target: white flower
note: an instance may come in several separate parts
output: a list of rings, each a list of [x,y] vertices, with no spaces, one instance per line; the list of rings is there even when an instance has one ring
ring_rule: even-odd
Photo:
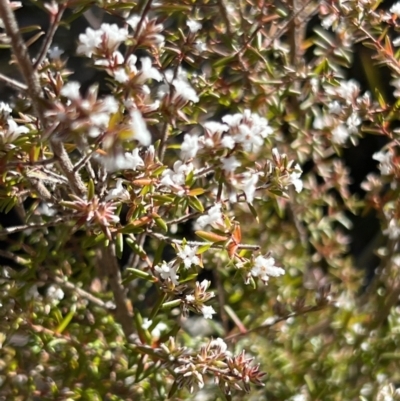
[[[191,102],[196,103],[199,101],[199,97],[197,95],[195,91],[186,80],[178,78],[174,80],[173,79],[172,85],[174,86],[175,90],[175,96],[180,97],[186,101],[193,101]]]
[[[199,31],[202,27],[202,24],[196,21],[190,20],[191,19],[187,20],[186,25],[188,26],[191,33],[195,33]]]
[[[391,7],[389,11],[390,11],[390,13],[394,14],[398,17],[400,17],[400,2],[395,3],[392,7]]]
[[[379,168],[380,168],[382,176],[383,175],[387,175],[391,174],[392,170],[393,157],[392,153],[388,151],[386,152],[381,151],[373,154],[373,159],[380,162]]]
[[[347,118],[346,124],[350,133],[357,133],[358,131],[358,127],[361,123],[361,120],[358,115],[357,112],[353,112],[348,119]]]
[[[149,146],[151,143],[151,135],[147,128],[146,124],[139,110],[131,110],[130,115],[131,121],[130,121],[133,134],[133,138],[137,140],[141,145],[145,146]]]
[[[64,293],[61,288],[57,287],[59,286],[52,285],[50,286],[49,286],[46,292],[46,296],[54,301],[58,301],[63,299],[64,297]]]
[[[241,166],[241,163],[237,160],[235,156],[229,156],[231,157],[222,159],[223,169],[225,171],[229,173],[234,172],[236,169],[237,168]]]
[[[399,238],[400,236],[400,227],[399,223],[396,219],[392,218],[390,221],[387,229],[383,231],[383,234],[389,236],[389,238],[394,240]]]
[[[130,196],[128,191],[122,186],[122,179],[117,179],[117,182],[115,188],[111,189],[105,199],[105,201],[108,201],[116,199],[125,200],[130,200]]]
[[[12,110],[8,103],[0,102],[0,118],[4,119],[6,118],[11,114]]]
[[[328,110],[330,114],[335,114],[339,115],[341,112],[343,108],[341,104],[336,100],[332,102],[328,105]]]
[[[137,77],[137,83],[142,84],[149,79],[151,79],[155,80],[159,82],[162,81],[162,76],[158,70],[156,68],[152,67],[152,62],[150,58],[149,57],[145,57],[140,59],[142,66],[142,67]]]
[[[328,30],[333,24],[337,19],[337,16],[333,13],[326,17],[321,21],[321,25],[324,29]]]
[[[61,89],[60,94],[65,97],[66,97],[71,100],[77,100],[81,98],[80,91],[79,92],[80,87],[80,83],[75,81],[70,81],[72,82],[69,82]]]
[[[120,28],[115,24],[111,24],[103,23],[99,30],[94,30],[90,28],[87,28],[85,34],[79,34],[79,41],[80,43],[77,49],[77,53],[85,55],[90,58],[94,52],[102,45],[103,50],[109,53],[113,53],[119,46],[123,42],[127,39],[128,35],[128,31],[124,28]]]
[[[199,39],[198,39],[194,42],[194,46],[196,50],[200,53],[207,51],[207,47],[206,43]]]
[[[124,154],[112,155],[101,158],[100,161],[106,169],[106,170],[110,172],[114,172],[120,170],[130,169],[135,171],[139,167],[144,166],[144,163],[142,159],[139,155],[139,149],[135,148],[132,153],[126,152]]]
[[[127,19],[126,22],[129,26],[130,25],[133,30],[135,30],[138,24],[141,19],[141,17],[137,15],[133,15]]]
[[[251,270],[251,274],[255,277],[259,277],[262,281],[267,282],[270,277],[278,277],[285,274],[284,270],[282,268],[275,266],[275,259],[271,257],[266,258],[260,255],[255,258],[253,267]]]
[[[197,136],[193,135],[185,134],[183,144],[182,142],[181,149],[181,157],[184,161],[188,161],[187,160],[195,157],[199,149],[199,139]]]
[[[209,306],[203,305],[201,309],[201,313],[202,312],[205,319],[212,319],[212,315],[216,313],[212,306]]]
[[[195,300],[195,298],[193,294],[188,294],[188,296],[187,294],[185,298],[186,300],[186,301],[190,303],[190,302],[194,302]]]
[[[303,187],[303,183],[301,179],[300,178],[302,174],[302,171],[299,165],[297,164],[295,167],[295,171],[290,174],[290,183],[294,185],[296,192],[300,193],[302,191]]]
[[[176,267],[172,266],[164,261],[163,261],[161,265],[159,265],[155,266],[155,271],[159,273],[161,277],[161,278],[165,280],[170,279],[173,284],[178,285],[179,283],[178,284],[179,275],[176,274]]]
[[[226,352],[228,347],[226,343],[225,343],[223,339],[218,337],[217,339],[213,339],[210,343],[210,348],[219,348],[221,353]]]
[[[168,169],[163,172],[161,177],[160,184],[173,188],[179,188],[185,184],[186,177],[193,169],[193,163],[187,163],[185,164],[179,160],[174,163],[173,170]]]
[[[394,47],[399,47],[400,45],[400,37],[397,37],[397,38],[392,41],[394,42],[392,42]]]
[[[236,143],[241,144],[245,151],[257,151],[264,142],[264,138],[265,138],[272,134],[273,130],[268,124],[268,120],[265,119],[254,113],[249,110],[245,110],[243,114],[238,113],[233,115],[227,115],[222,118],[222,121],[230,127],[230,132],[233,139]]]
[[[51,60],[59,59],[60,57],[64,52],[57,44],[56,46],[52,47],[48,50],[48,55]]]
[[[119,68],[113,71],[114,78],[117,82],[121,83],[125,83],[129,81],[129,77],[124,68]]]
[[[250,204],[254,203],[253,202],[256,189],[256,185],[259,177],[257,173],[245,173],[241,183],[237,186],[244,191],[246,197],[246,201]]]
[[[221,211],[221,204],[218,203],[209,209],[207,215],[202,216],[198,218],[196,223],[199,227],[200,228],[204,228],[208,225],[223,225],[223,217]]]
[[[193,248],[188,245],[185,245],[184,248],[181,248],[177,255],[182,261],[183,262],[186,269],[188,269],[193,265],[198,265],[200,264],[200,260],[198,256],[196,255],[197,249],[197,247],[193,247]]]
[[[22,134],[28,133],[29,131],[28,127],[23,126],[19,126],[12,118],[8,118],[7,121],[7,126],[8,126],[6,130],[0,128],[0,142],[4,145],[9,144],[13,142]]]
[[[165,331],[168,327],[165,323],[161,322],[159,322],[152,330],[150,334],[151,334],[152,338],[156,340],[160,338],[161,336],[161,332]],[[143,329],[148,330],[151,326],[153,323],[153,321],[148,319],[149,318],[144,318],[143,320],[142,327]]]
[[[87,28],[85,34],[79,34],[79,41],[80,43],[77,49],[78,54],[86,55],[87,57],[91,57],[96,48],[101,44],[102,40],[102,32],[99,30],[94,30],[91,28]]]
[[[349,136],[349,132],[347,128],[344,124],[339,124],[339,125],[335,127],[332,131],[332,141],[337,144],[341,145],[345,143],[347,140]]]
[[[357,97],[359,93],[360,89],[358,82],[354,80],[350,80],[348,81],[342,81],[339,88],[337,88],[337,91],[338,95],[345,99],[348,104],[351,104],[353,99]]]

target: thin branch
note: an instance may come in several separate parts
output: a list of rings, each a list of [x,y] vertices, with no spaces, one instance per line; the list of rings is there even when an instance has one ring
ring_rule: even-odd
[[[101,259],[107,274],[108,280],[113,293],[116,306],[116,318],[119,324],[121,324],[123,331],[127,339],[134,333],[134,329],[132,307],[131,303],[126,295],[126,290],[122,284],[121,274],[115,252],[115,245],[110,243],[108,247],[103,247],[101,251]]]
[[[28,230],[34,230],[54,226],[60,223],[65,222],[70,220],[70,218],[65,216],[63,217],[59,217],[52,221],[46,223],[38,224],[28,224],[6,228],[0,231],[0,236],[6,236],[15,233],[22,232]]]
[[[153,0],[147,0],[146,4],[145,5],[141,14],[141,17],[136,27],[136,29],[134,37],[137,38],[139,34],[145,18],[150,10],[152,5]]]
[[[44,41],[34,64],[34,69],[37,70],[38,66],[43,62],[52,43],[55,34],[58,27],[66,7],[65,3],[64,5],[60,4],[58,11],[55,15],[51,14],[51,22]]]
[[[21,91],[27,91],[27,86],[20,82],[6,76],[0,73],[0,80],[4,82],[9,86],[14,89]]]
[[[12,161],[6,164],[5,169],[16,167],[22,167],[41,166],[51,164],[55,164],[56,160],[53,156],[52,158],[39,160],[32,162],[30,162]]]
[[[60,286],[73,291],[80,296],[88,300],[94,304],[101,307],[109,310],[113,310],[115,309],[115,305],[110,305],[109,303],[105,302],[99,298],[84,290],[74,284],[59,277],[54,277],[53,280],[56,283],[60,285]]]
[[[183,245],[184,241],[182,240],[174,239],[155,232],[146,232],[149,236],[159,240],[161,240],[171,244]],[[186,244],[190,246],[196,246],[200,247],[206,245],[211,245],[211,248],[220,249],[225,249],[225,245],[216,244],[212,244],[213,243],[202,241],[185,241],[185,245]],[[236,249],[243,249],[252,250],[256,251],[260,249],[260,245],[246,244],[238,244]]]
[[[29,261],[9,251],[4,250],[0,250],[0,256],[13,261],[15,263],[23,266],[24,265],[25,265],[30,262]]]
[[[279,323],[293,317],[296,317],[321,310],[324,307],[320,305],[315,305],[296,312],[292,312],[284,316],[276,317],[272,322],[268,323],[249,329],[245,332],[241,332],[230,335],[223,340],[225,341],[231,341],[238,338],[243,337],[251,333],[267,330]]]

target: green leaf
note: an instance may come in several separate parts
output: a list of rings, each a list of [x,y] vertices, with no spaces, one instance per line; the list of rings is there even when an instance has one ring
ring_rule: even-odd
[[[188,200],[190,206],[196,210],[197,211],[202,213],[203,211],[204,213],[204,207],[203,205],[197,197],[190,197]]]
[[[71,321],[76,311],[76,304],[72,304],[70,311],[59,325],[56,330],[56,334],[57,333],[61,334],[66,328]]]

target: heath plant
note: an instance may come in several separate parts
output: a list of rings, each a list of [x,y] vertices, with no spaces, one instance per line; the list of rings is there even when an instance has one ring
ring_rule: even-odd
[[[20,218],[7,225],[0,220],[0,400],[202,400],[385,401],[400,400],[399,344],[400,338],[400,170],[399,166],[400,30],[400,2],[386,8],[378,0],[142,0],[82,0],[17,2],[0,0],[1,33],[2,85],[9,88],[0,106],[0,207],[3,217],[10,213]],[[351,172],[342,154],[351,148],[362,152],[361,142],[373,136],[382,139],[367,161],[374,167],[356,191],[351,190]],[[364,246],[361,258],[350,253],[353,217],[374,214],[380,223],[373,240]],[[367,49],[370,88],[362,87],[350,69],[360,48]],[[18,24],[24,9],[36,9],[47,16],[44,26]],[[66,50],[56,39],[59,32],[72,36],[73,49]],[[375,77],[383,70],[388,82]],[[379,89],[390,84],[389,94]]]

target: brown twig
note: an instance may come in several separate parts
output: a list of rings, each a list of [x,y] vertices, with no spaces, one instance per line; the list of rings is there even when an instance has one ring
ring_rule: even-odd
[[[20,82],[6,76],[0,73],[0,80],[4,82],[9,86],[14,89],[21,91],[27,91],[27,86]]]
[[[36,71],[38,66],[43,62],[51,45],[56,31],[58,27],[66,7],[65,3],[64,5],[60,3],[58,11],[55,15],[51,15],[51,22],[44,41],[35,62],[33,66]]]
[[[109,283],[114,296],[116,307],[115,311],[117,320],[120,324],[127,339],[134,333],[134,327],[132,313],[132,304],[126,296],[126,290],[122,284],[120,269],[116,257],[114,244],[109,244],[109,247],[103,247],[101,251],[101,262],[104,263]]]

